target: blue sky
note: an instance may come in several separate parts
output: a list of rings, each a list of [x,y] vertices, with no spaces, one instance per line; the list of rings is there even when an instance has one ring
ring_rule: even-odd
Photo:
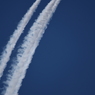
[[[22,86],[19,92],[19,95],[95,95],[95,1],[93,0],[62,0],[57,9],[40,43],[40,44],[36,50],[34,57],[27,72],[25,79],[23,81]],[[29,8],[33,3],[35,0],[4,0],[0,0],[0,52],[1,53],[9,38],[12,34],[18,23]],[[8,66],[5,71],[3,76],[0,82],[0,88],[4,87],[3,86],[2,82],[7,79],[6,78],[7,70],[9,69],[10,65],[12,62],[12,58],[15,57],[18,48],[27,32],[37,17],[38,15],[50,0],[42,0],[42,1],[37,10],[30,21],[25,30],[25,31],[19,40],[9,62],[8,61]],[[0,89],[1,93],[2,89]]]

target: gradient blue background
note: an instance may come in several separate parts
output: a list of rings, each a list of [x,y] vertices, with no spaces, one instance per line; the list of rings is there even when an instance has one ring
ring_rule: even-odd
[[[40,43],[40,44],[36,50],[36,52],[28,70],[25,78],[19,91],[19,95],[95,95],[95,0],[62,0],[55,13]],[[18,23],[31,5],[36,0],[0,0],[0,54],[9,39],[9,38],[12,34]],[[16,55],[17,50],[23,39],[30,27],[37,17],[38,15],[50,0],[42,0],[42,1],[38,8],[36,12],[33,16],[26,28],[25,31],[19,40],[13,53],[11,57],[11,58],[15,57]],[[2,82],[7,79],[6,78],[7,70],[9,69],[11,62],[12,64],[12,59],[8,62],[8,67],[7,67],[1,80],[0,81],[0,93],[2,90],[3,84]]]

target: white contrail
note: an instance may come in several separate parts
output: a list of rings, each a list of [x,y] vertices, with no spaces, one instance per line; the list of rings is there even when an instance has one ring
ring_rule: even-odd
[[[0,58],[0,79],[2,77],[3,73],[4,70],[6,66],[8,61],[9,61],[11,53],[12,53],[12,51],[14,48],[21,34],[22,34],[25,27],[29,21],[31,17],[35,11],[39,4],[41,0],[36,0],[34,3],[27,12],[22,19],[18,25],[16,30],[15,30],[13,34],[10,38],[10,39],[7,44],[3,52],[2,53],[1,57]]]
[[[9,74],[8,73],[8,78],[7,76],[8,80],[4,83],[7,85],[9,86],[5,88],[6,90],[4,95],[15,95],[17,94],[20,87],[23,79],[25,76],[26,71],[29,66],[30,63],[36,48],[37,48],[37,47],[42,36],[45,31],[46,28],[50,20],[50,19],[55,11],[60,1],[61,0],[52,0],[46,7],[42,12],[36,21],[30,29],[30,30],[28,34],[25,38],[23,43],[17,55],[17,60],[14,61],[17,61],[13,64],[16,64],[11,67],[13,67]]]

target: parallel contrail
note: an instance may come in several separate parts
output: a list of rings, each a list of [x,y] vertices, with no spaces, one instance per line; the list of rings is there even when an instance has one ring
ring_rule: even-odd
[[[12,51],[14,48],[21,34],[22,34],[25,27],[31,18],[33,14],[37,8],[41,0],[36,0],[34,3],[27,12],[19,23],[16,30],[15,30],[13,34],[10,38],[10,39],[7,44],[4,50],[1,55],[0,60],[0,79],[2,77],[3,73],[4,70],[6,66],[8,61],[9,61],[11,53],[12,53]]]
[[[17,59],[15,63],[13,64],[16,64],[11,67],[13,67],[11,71],[8,75],[8,80],[4,83],[9,86],[4,89],[6,90],[4,95],[17,95],[19,89],[21,85],[23,79],[24,79],[26,72],[27,68],[28,68],[34,53],[36,48],[37,48],[37,47],[42,36],[45,31],[45,29],[46,29],[49,22],[59,3],[61,1],[59,0],[52,0],[46,7],[42,12],[36,21],[30,29],[30,30],[28,34],[25,38],[21,47],[19,50],[17,55]]]

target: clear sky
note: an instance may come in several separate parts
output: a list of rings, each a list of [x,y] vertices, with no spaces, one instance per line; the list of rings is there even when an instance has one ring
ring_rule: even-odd
[[[40,43],[40,44],[36,50],[32,61],[28,70],[25,78],[23,81],[21,88],[19,92],[19,95],[95,95],[95,0],[61,0],[61,2],[58,7]],[[33,3],[36,0],[0,0],[0,54],[4,48],[4,47],[12,34],[18,23],[29,8]],[[42,0],[42,1],[37,10],[30,21],[25,30],[25,31],[19,40],[13,53],[11,57],[11,58],[15,57],[18,48],[27,32],[37,17],[38,15],[50,0]],[[6,78],[7,70],[9,69],[11,62],[12,64],[12,58],[8,63],[8,67],[7,67],[1,80],[0,81],[0,93],[2,90],[3,84],[2,82],[7,79]]]

